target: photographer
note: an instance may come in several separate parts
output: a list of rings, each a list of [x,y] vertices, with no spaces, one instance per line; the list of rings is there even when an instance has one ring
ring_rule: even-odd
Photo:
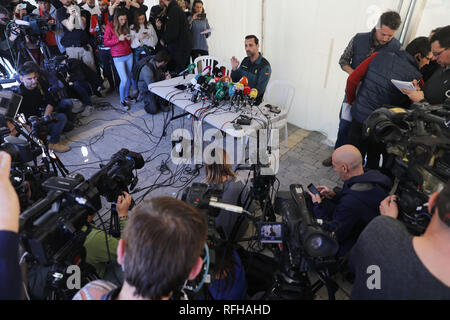
[[[60,71],[64,76],[66,81],[71,89],[75,92],[76,98],[79,98],[85,106],[85,108],[81,116],[86,117],[90,115],[95,110],[91,98],[92,94],[102,98],[102,94],[100,93],[102,82],[101,78],[86,65],[82,61],[75,59],[66,59],[68,60],[61,63],[66,65],[66,69]]]
[[[22,291],[22,280],[21,271],[19,265],[19,219],[20,209],[18,196],[11,183],[10,178],[11,156],[4,152],[0,152],[0,207],[2,208],[0,211],[0,300],[11,300],[13,299],[20,300]]]
[[[448,183],[440,193],[435,193],[429,198],[428,205],[429,212],[432,216],[430,223],[422,236],[414,237],[410,234],[404,224],[397,220],[399,213],[396,196],[387,197],[380,205],[381,216],[376,218],[368,225],[359,238],[350,255],[350,266],[355,273],[355,281],[350,299],[367,300],[371,299],[380,300],[450,300],[450,236],[450,184]],[[381,272],[379,282],[374,288],[370,289],[368,283],[374,283],[367,278],[371,276],[368,272],[370,266],[377,266]]]
[[[189,63],[189,59],[192,48],[192,36],[189,30],[188,22],[184,13],[175,0],[161,0],[160,5],[167,10],[167,20],[162,38],[160,41],[161,45],[165,46],[171,55],[172,61],[169,70],[179,73],[185,69]]]
[[[142,59],[136,65],[133,71],[134,78],[137,79],[138,90],[141,98],[144,102],[144,108],[147,113],[156,114],[160,110],[165,112],[169,110],[165,105],[164,100],[157,96],[149,90],[149,85],[153,83],[165,80],[166,78],[164,70],[170,60],[170,56],[165,50],[157,53],[155,56]]]
[[[146,201],[132,211],[130,220],[127,224],[123,238],[119,242],[117,253],[117,260],[124,270],[124,283],[122,287],[117,287],[106,281],[95,281],[88,284],[84,287],[74,296],[73,300],[167,300],[181,289],[186,280],[192,280],[196,278],[203,266],[201,255],[203,251],[208,227],[203,213],[194,207],[174,198],[162,197]]]
[[[436,61],[441,66],[424,85],[423,92],[417,83],[415,83],[416,89],[411,91],[407,90],[404,90],[412,102],[418,102],[425,101],[431,104],[443,104],[446,99],[446,93],[450,94],[450,25],[440,29],[432,36],[430,41],[431,45],[431,50],[433,55],[432,59]]]
[[[66,54],[71,58],[81,60],[95,72],[96,72],[96,67],[93,54],[93,50],[89,44],[89,40],[87,32],[85,32],[86,24],[86,19],[81,16],[81,9],[77,6],[72,4],[72,0],[60,0],[63,5],[64,6],[57,10],[57,20],[62,24],[63,32],[63,36],[61,43],[66,49]]]
[[[95,214],[88,217],[88,221],[91,225],[92,230],[88,234],[84,243],[84,246],[86,250],[86,262],[94,266],[100,278],[114,283],[117,285],[121,285],[122,281],[122,271],[116,262],[117,258],[117,250],[119,242],[119,239],[105,234],[106,232],[96,227],[92,222],[95,217]],[[118,197],[116,204],[116,208],[120,222],[120,229],[123,234],[128,218],[128,210],[131,204],[132,197],[128,193],[124,192],[123,195]],[[82,231],[86,231],[88,227],[83,227]],[[109,243],[106,245],[105,240]],[[108,264],[109,261],[112,264]]]
[[[39,67],[34,62],[25,62],[18,72],[20,77],[21,84],[19,88],[18,94],[22,95],[23,99],[20,108],[18,112],[24,114],[27,119],[31,116],[47,116],[54,112],[58,102],[53,99],[49,93],[48,89],[48,85],[45,80],[40,75]],[[65,128],[67,121],[66,115],[62,113],[56,113],[56,122],[48,125],[50,138],[48,147],[57,152],[66,152],[71,150],[71,148],[60,141],[60,136]],[[43,115],[41,109],[44,109]],[[74,127],[70,123],[69,126]]]
[[[333,169],[344,183],[344,185],[341,193],[337,194],[325,186],[318,186],[317,189],[321,194],[314,194],[309,191],[313,204],[313,213],[316,219],[320,219],[325,220],[324,229],[331,232],[334,232],[340,246],[338,257],[343,257],[355,243],[359,235],[367,224],[379,214],[378,208],[380,203],[388,194],[392,186],[390,179],[379,172],[375,170],[364,172],[363,166],[362,157],[358,149],[350,145],[346,145],[337,149],[332,156]]]
[[[56,30],[56,21],[57,18],[56,13],[56,9],[50,2],[50,0],[37,0],[39,7],[33,11],[33,14],[38,15],[41,17],[46,17],[50,15],[52,19],[48,21],[48,25],[55,26],[55,29],[47,32],[45,35],[44,41],[47,45],[51,55],[56,56],[61,54],[60,50],[58,46],[58,42],[56,32],[60,32],[62,30]]]
[[[12,28],[9,36],[5,34],[6,27],[10,21],[10,12],[4,7],[0,6],[0,56],[6,59],[14,66],[15,44],[19,34],[21,30],[17,27]]]
[[[203,7],[203,2],[200,0],[195,0],[193,4],[192,15],[188,19],[190,27],[193,37],[193,48],[191,53],[192,61],[194,61],[197,57],[201,56],[205,56],[209,55],[207,40],[206,40],[211,34],[210,30],[207,34],[202,33],[211,29]],[[205,15],[203,17],[198,15]]]

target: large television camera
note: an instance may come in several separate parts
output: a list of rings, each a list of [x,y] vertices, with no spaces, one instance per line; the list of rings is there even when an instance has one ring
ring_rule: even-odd
[[[49,265],[61,263],[73,264],[75,257],[79,255],[82,248],[87,231],[82,231],[82,226],[88,226],[87,217],[101,209],[101,203],[100,196],[104,196],[108,202],[114,202],[122,192],[131,189],[137,184],[137,178],[132,171],[144,167],[144,161],[141,154],[132,152],[127,149],[123,149],[113,155],[109,163],[104,166],[87,181],[79,174],[70,175],[66,177],[53,177],[44,182],[43,186],[47,191],[47,196],[22,213],[20,217],[20,233],[22,242],[27,252],[42,265]]]
[[[257,240],[270,246],[281,244],[279,254],[276,258],[278,265],[277,273],[272,274],[273,282],[264,294],[259,298],[264,299],[298,298],[305,299],[312,299],[315,292],[323,285],[329,287],[329,292],[334,294],[334,283],[328,276],[327,267],[336,265],[335,256],[338,250],[338,244],[334,237],[323,229],[311,216],[307,208],[304,196],[304,191],[302,185],[292,185],[289,192],[279,192],[275,201],[275,210],[282,218],[282,222],[266,221],[263,214],[261,220],[255,217],[241,207],[220,202],[223,191],[216,187],[203,184],[195,184],[185,190],[182,200],[204,210],[209,221],[208,238],[208,246],[214,247],[214,241],[227,241],[216,228],[214,219],[217,215],[217,209],[240,214],[252,222],[257,230],[256,236],[247,240],[240,238],[237,242]],[[307,271],[314,271],[318,273],[320,278],[317,283],[311,285]],[[212,277],[215,274],[210,271]],[[269,230],[274,232],[272,235]]]
[[[31,14],[23,16],[22,20],[11,21],[11,27],[13,28],[15,27],[21,29],[20,33],[28,36],[34,39],[43,39],[48,31],[56,31],[56,23],[54,18],[48,13],[44,12],[45,17],[35,14]]]
[[[370,115],[365,124],[365,134],[386,145],[388,156],[385,166],[395,178],[394,191],[399,197],[400,218],[413,234],[423,234],[431,218],[426,207],[430,195],[443,189],[450,177],[450,98],[443,105],[433,106],[426,102],[416,103],[408,110],[400,108],[390,107],[380,108]]]

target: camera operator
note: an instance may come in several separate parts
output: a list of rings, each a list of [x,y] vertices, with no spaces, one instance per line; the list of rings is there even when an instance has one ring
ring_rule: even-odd
[[[47,45],[50,52],[52,56],[56,56],[61,54],[59,47],[56,33],[61,31],[56,29],[56,19],[57,21],[56,12],[56,8],[51,4],[50,0],[37,0],[39,7],[33,11],[33,14],[38,15],[41,17],[45,17],[49,15],[53,18],[47,22],[50,25],[55,25],[55,30],[48,31],[45,35],[45,39],[44,40]]]
[[[22,277],[19,265],[19,220],[20,208],[18,196],[10,181],[11,156],[4,152],[0,152],[0,243],[0,300],[4,300],[21,299],[22,287]]]
[[[66,54],[71,58],[81,60],[95,72],[96,72],[96,67],[93,54],[93,50],[89,43],[88,33],[85,30],[87,24],[86,20],[81,14],[81,8],[75,5],[73,5],[71,0],[60,0],[63,5],[64,6],[57,10],[57,20],[62,24],[63,32],[63,36],[61,43],[66,49]]]
[[[248,56],[240,63],[237,58],[233,56],[231,60],[232,70],[231,77],[234,82],[238,82],[244,76],[248,78],[249,87],[258,89],[258,95],[256,103],[257,104],[261,103],[268,83],[272,73],[270,64],[262,55],[259,51],[259,39],[253,35],[245,36],[245,49]]]
[[[193,43],[191,31],[190,33],[188,22],[184,13],[175,0],[160,0],[160,6],[167,9],[167,19],[162,38],[160,41],[161,45],[165,46],[171,55],[172,61],[171,66],[169,66],[169,70],[179,73],[185,69],[188,65]]]
[[[45,80],[40,75],[39,67],[34,62],[25,62],[18,72],[19,74],[21,84],[18,93],[23,96],[22,103],[18,112],[24,114],[27,119],[31,116],[36,116],[41,117],[42,115],[47,116],[56,110],[54,106],[58,106],[58,102],[53,99],[49,93],[48,89],[48,85]],[[57,113],[56,116],[57,121],[48,125],[50,138],[48,147],[57,152],[66,152],[72,149],[68,146],[60,141],[60,136],[65,128],[68,119],[64,113]],[[40,109],[45,109],[44,113],[42,114]],[[74,127],[70,123],[69,126]]]
[[[88,217],[88,221],[91,225],[92,230],[88,234],[84,243],[84,246],[86,250],[86,262],[94,266],[100,278],[114,283],[117,285],[121,285],[123,281],[121,267],[116,263],[117,257],[117,250],[119,242],[119,239],[109,235],[106,235],[104,231],[96,227],[92,222],[95,217],[95,214]],[[132,199],[130,194],[124,192],[123,195],[118,197],[116,204],[116,208],[120,222],[120,229],[122,234],[128,221],[128,210],[131,204]],[[82,231],[86,231],[88,227],[84,227]],[[105,240],[109,243],[106,245]],[[112,264],[108,264],[109,261]]]
[[[122,267],[124,271],[124,283],[122,287],[117,287],[106,281],[95,281],[88,284],[84,287],[74,296],[73,300],[169,300],[174,293],[179,292],[186,280],[194,280],[202,269],[203,263],[201,256],[204,247],[208,227],[204,214],[196,208],[180,200],[167,197],[161,197],[146,201],[134,209],[127,224],[123,238],[119,242],[117,253],[117,261]]]
[[[15,44],[19,34],[20,34],[20,29],[17,27],[12,28],[9,36],[5,34],[7,24],[10,22],[10,12],[4,7],[0,6],[0,56],[6,59],[14,66],[15,52]]]
[[[350,129],[349,136],[350,143],[358,148],[363,156],[367,153],[367,162],[366,167],[372,169],[378,169],[380,161],[380,154],[384,154],[384,159],[386,159],[386,150],[384,145],[376,142],[370,137],[364,142],[363,129],[363,124],[372,112],[380,108],[384,105],[391,105],[403,107],[409,106],[410,102],[408,98],[398,89],[393,85],[392,80],[408,81],[421,80],[422,76],[420,69],[431,61],[432,57],[430,43],[427,37],[419,37],[410,42],[404,51],[386,52],[374,53],[371,57],[365,60],[348,78],[346,92],[346,100],[352,106],[351,113],[353,118]],[[357,91],[357,89],[360,83],[362,84]]]
[[[164,100],[157,96],[149,90],[149,85],[153,83],[165,80],[167,78],[165,75],[164,70],[170,60],[170,56],[167,51],[163,50],[158,52],[155,56],[140,60],[133,69],[134,77],[137,81],[138,90],[140,95],[138,100],[144,100],[144,108],[147,113],[152,114],[156,114],[160,110],[165,112],[169,110],[166,106]]]
[[[380,205],[381,216],[374,219],[362,233],[350,254],[350,266],[355,273],[355,280],[352,292],[351,299],[367,300],[371,299],[382,300],[446,300],[450,299],[450,236],[450,184],[448,183],[440,193],[434,193],[428,200],[428,210],[432,217],[430,223],[422,236],[414,237],[410,234],[404,224],[397,220],[399,213],[397,196],[387,197]],[[367,284],[372,283],[368,278],[370,274],[368,270],[369,266],[377,266],[380,273],[378,285],[371,289]]]
[[[422,91],[417,83],[415,83],[416,89],[415,91],[403,90],[413,102],[417,102],[426,101],[433,105],[436,104],[443,104],[446,99],[446,93],[450,95],[450,25],[440,29],[432,36],[430,42],[433,59],[442,67],[436,71],[426,83]]]
[[[165,19],[163,18],[165,15],[165,9],[158,5],[154,5],[150,10],[149,22],[151,23],[155,30],[158,38],[158,41],[154,51],[158,52],[165,48],[164,47],[161,43],[161,42],[165,28]]]
[[[325,220],[324,229],[335,233],[340,246],[338,257],[343,257],[355,243],[359,235],[367,224],[379,214],[379,204],[388,194],[392,186],[390,179],[376,170],[364,172],[362,156],[358,149],[351,145],[346,145],[337,149],[332,156],[333,169],[344,183],[342,191],[338,194],[331,190],[325,186],[318,186],[317,189],[321,194],[313,194],[309,191],[313,204],[313,211],[315,218]],[[327,198],[326,202],[322,197]]]

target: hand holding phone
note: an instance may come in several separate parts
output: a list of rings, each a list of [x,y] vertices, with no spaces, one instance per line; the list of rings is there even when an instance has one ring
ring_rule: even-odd
[[[307,187],[310,192],[315,195],[320,195],[320,193],[316,187],[311,183],[311,184],[307,186],[309,187]]]

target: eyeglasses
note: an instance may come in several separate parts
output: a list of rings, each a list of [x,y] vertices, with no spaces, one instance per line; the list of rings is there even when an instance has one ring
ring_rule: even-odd
[[[424,58],[431,62],[433,58],[434,57],[429,58],[431,57],[425,56]]]
[[[444,52],[450,48],[446,48],[444,49],[438,53],[434,53],[433,51],[433,56],[437,58]]]

